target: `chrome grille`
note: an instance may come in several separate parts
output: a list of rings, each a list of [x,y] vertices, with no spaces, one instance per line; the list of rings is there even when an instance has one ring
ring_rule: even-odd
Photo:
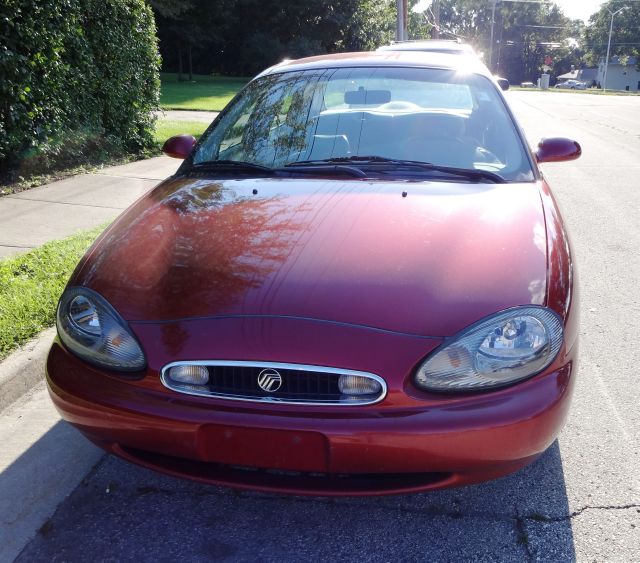
[[[174,362],[164,367],[161,372],[161,381],[168,388],[174,391],[191,395],[206,396],[233,400],[267,402],[287,404],[346,405],[363,405],[376,403],[383,399],[386,394],[386,385],[383,379],[371,373],[312,365],[211,360],[213,361],[196,361]],[[343,376],[355,376],[378,382],[380,387],[378,392],[358,395],[342,393],[338,385],[339,379]],[[206,368],[209,378],[208,383],[197,385],[172,379],[170,369],[179,366],[201,366]],[[268,390],[269,386],[276,387],[280,376],[280,386],[275,390]],[[264,373],[263,388],[259,383],[259,378]]]

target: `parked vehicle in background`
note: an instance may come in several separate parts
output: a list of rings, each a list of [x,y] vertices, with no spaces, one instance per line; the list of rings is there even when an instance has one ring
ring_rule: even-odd
[[[555,89],[569,89],[584,90],[588,87],[584,82],[572,79],[570,79],[563,82],[560,82],[555,85]]]
[[[478,56],[472,46],[455,40],[418,40],[416,41],[404,41],[394,42],[389,45],[379,47],[376,51],[420,51],[441,53]]]
[[[186,135],[169,138],[163,152],[185,160],[177,172],[123,212],[82,259],[60,300],[57,313],[58,336],[47,359],[47,379],[51,395],[62,416],[107,451],[149,468],[212,484],[311,495],[363,495],[423,491],[478,482],[516,471],[542,454],[555,441],[567,415],[576,377],[578,298],[571,248],[560,213],[538,163],[577,159],[581,146],[566,138],[546,138],[533,154],[491,73],[477,58],[441,53],[340,53],[281,63],[257,76],[228,104],[198,142]]]
[[[379,47],[376,51],[386,52],[390,51],[405,52],[423,52],[438,53],[478,57],[472,46],[455,40],[419,40],[415,41],[407,41],[395,42],[389,45]],[[502,90],[509,90],[509,83],[508,79],[494,75],[494,78]]]
[[[523,88],[535,88],[538,86],[532,82],[522,82],[520,86]]]

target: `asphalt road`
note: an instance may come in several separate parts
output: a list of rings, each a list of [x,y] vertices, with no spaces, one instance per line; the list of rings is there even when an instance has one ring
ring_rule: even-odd
[[[570,418],[558,442],[535,464],[509,477],[486,484],[428,494],[369,499],[330,500],[235,492],[163,477],[109,457],[103,458],[19,556],[18,561],[98,561],[313,560],[385,561],[408,560],[441,561],[479,560],[484,561],[640,561],[640,431],[638,370],[640,350],[637,340],[640,312],[640,97],[604,97],[577,93],[533,92],[508,92],[510,102],[532,145],[544,136],[565,135],[581,141],[584,153],[580,161],[544,166],[568,224],[579,269],[582,308],[579,380]]]

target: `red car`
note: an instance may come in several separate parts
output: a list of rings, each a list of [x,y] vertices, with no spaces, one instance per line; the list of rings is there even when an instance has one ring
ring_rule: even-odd
[[[208,483],[271,491],[320,495],[383,494],[429,490],[477,482],[507,474],[531,462],[553,443],[566,417],[575,380],[578,305],[570,246],[559,211],[536,163],[578,158],[581,147],[569,139],[546,139],[531,153],[495,80],[479,61],[448,54],[380,52],[317,57],[278,64],[251,81],[216,119],[197,144],[192,137],[176,136],[165,143],[165,153],[185,159],[179,171],[130,207],[100,237],[79,264],[61,298],[57,313],[58,336],[48,356],[47,379],[51,395],[62,416],[107,451],[146,467]]]

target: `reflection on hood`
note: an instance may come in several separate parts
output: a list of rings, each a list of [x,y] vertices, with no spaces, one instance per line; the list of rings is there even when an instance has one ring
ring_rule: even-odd
[[[183,178],[165,182],[122,216],[95,249],[73,281],[99,291],[127,320],[150,321],[197,317],[239,315],[292,316],[342,322],[428,336],[447,336],[487,315],[512,306],[545,302],[547,271],[544,219],[536,184],[487,185],[446,182],[400,183],[396,182],[267,178],[217,181]]]

